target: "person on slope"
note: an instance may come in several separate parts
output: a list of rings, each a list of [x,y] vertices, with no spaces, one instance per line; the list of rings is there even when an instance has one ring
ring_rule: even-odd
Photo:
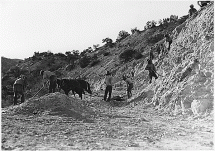
[[[211,2],[209,1],[197,1],[197,3],[200,7],[204,7],[205,6],[209,3]]]
[[[132,96],[132,92],[131,91],[133,88],[133,83],[130,78],[129,78],[124,75],[123,76],[123,80],[126,82],[127,86],[127,93],[128,99]]]
[[[172,43],[172,39],[169,34],[166,34],[165,37],[165,41],[169,43],[168,48],[168,50],[170,50],[170,46]]]
[[[154,58],[154,56],[152,48],[151,48],[149,56],[149,57],[152,61]]]
[[[190,8],[188,12],[189,16],[190,17],[198,11],[195,9],[193,3],[192,5],[191,3]]]
[[[43,80],[44,86],[49,80],[49,93],[54,93],[57,86],[57,78],[55,74],[56,73],[54,73],[50,71],[45,71],[41,70],[40,72],[40,76],[41,74],[43,76]]]
[[[105,80],[106,88],[105,87],[104,101],[105,101],[109,102],[111,98],[112,90],[113,82],[113,78],[110,72],[108,70],[106,76]],[[107,100],[106,99],[109,92],[109,96]]]
[[[21,103],[23,103],[25,99],[24,96],[25,89],[27,85],[27,80],[26,76],[22,75],[21,74],[20,78],[19,78],[15,81],[13,85],[14,99],[14,105],[17,105],[17,101],[19,93],[21,96]]]
[[[135,69],[133,67],[131,71],[131,76],[134,77],[135,71]]]
[[[158,77],[156,74],[156,70],[154,64],[153,65],[152,60],[148,59],[148,61],[147,59],[148,63],[145,69],[145,70],[149,70],[149,74],[150,82],[149,83],[153,82],[152,81],[152,77],[155,77],[156,80]]]

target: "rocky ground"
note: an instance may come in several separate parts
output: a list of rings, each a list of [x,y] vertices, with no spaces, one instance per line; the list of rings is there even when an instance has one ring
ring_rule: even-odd
[[[146,102],[140,99],[133,102],[118,106],[112,102],[111,103],[102,101],[103,92],[98,93],[102,95],[92,96],[94,97],[86,96],[83,100],[71,98],[74,96],[67,97],[59,92],[26,101],[24,104],[13,107],[2,108],[2,150],[45,150],[49,149],[54,150],[74,150],[78,149],[85,150],[130,150],[163,149],[182,149],[184,150],[189,149],[196,150],[194,149],[212,150],[214,147],[213,135],[214,131],[213,126],[214,120],[213,113],[206,113],[195,118],[189,111],[184,115],[180,115],[174,116],[157,110]],[[40,102],[40,107],[33,103]],[[116,90],[113,95],[118,95]]]

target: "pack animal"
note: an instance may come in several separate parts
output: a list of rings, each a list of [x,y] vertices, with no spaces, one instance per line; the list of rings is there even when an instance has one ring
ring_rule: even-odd
[[[73,92],[76,92],[82,100],[82,94],[85,94],[83,89],[78,81],[74,79],[69,79],[63,78],[65,79],[57,79],[58,88],[63,89],[66,95],[68,95],[70,91],[72,91],[74,96],[75,96],[75,93]]]
[[[81,79],[77,79],[77,80],[79,83],[82,89],[84,90],[90,94],[92,94],[92,92],[90,88],[90,84],[86,81]]]

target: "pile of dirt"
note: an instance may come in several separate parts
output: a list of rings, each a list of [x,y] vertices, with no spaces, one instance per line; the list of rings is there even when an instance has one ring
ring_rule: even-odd
[[[55,93],[50,93],[38,98],[32,98],[21,104],[16,106],[9,107],[7,111],[4,111],[11,114],[15,114],[32,115],[43,115],[45,114],[62,116],[69,117],[80,120],[84,119],[85,120],[95,114],[88,106],[87,108],[86,102],[83,101],[79,99],[68,97],[67,95],[57,92]]]

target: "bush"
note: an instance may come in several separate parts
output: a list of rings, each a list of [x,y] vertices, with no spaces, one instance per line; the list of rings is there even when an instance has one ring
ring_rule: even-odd
[[[131,29],[131,33],[134,34],[136,33],[140,34],[140,30],[137,29],[137,27],[133,28],[135,29]]]
[[[186,20],[189,16],[190,15],[186,15],[182,16],[180,19],[179,18],[177,22],[180,24],[181,24],[186,21]]]
[[[156,27],[157,22],[153,20],[152,21],[148,21],[144,27],[144,29],[149,29],[155,27]]]
[[[65,55],[62,53],[58,53],[54,55],[57,56],[63,59],[66,59],[66,55]]]
[[[142,58],[144,56],[139,52],[135,52],[134,57],[136,60]]]
[[[83,57],[79,59],[79,63],[81,68],[84,68],[89,65],[91,58],[90,57],[85,55],[84,57],[83,55]]]
[[[119,58],[121,62],[126,62],[130,60],[131,58],[132,60],[133,55],[135,52],[135,51],[131,49],[127,49],[119,55]]]
[[[103,55],[105,56],[107,56],[111,53],[109,52],[104,52]]]
[[[98,59],[93,61],[92,61],[90,65],[91,67],[94,66],[100,62],[100,60]]]
[[[123,30],[121,31],[120,31],[118,35],[117,40],[119,42],[124,39],[130,35],[129,33]]]
[[[106,43],[105,46],[112,48],[114,45],[113,41],[111,40],[113,39],[107,38],[106,38],[102,40],[102,43]]]
[[[62,67],[62,65],[60,64],[53,64],[49,69],[50,71],[54,71]]]
[[[164,38],[164,34],[157,34],[154,36],[152,36],[148,38],[147,42],[150,43],[154,43],[152,44],[156,43]]]

